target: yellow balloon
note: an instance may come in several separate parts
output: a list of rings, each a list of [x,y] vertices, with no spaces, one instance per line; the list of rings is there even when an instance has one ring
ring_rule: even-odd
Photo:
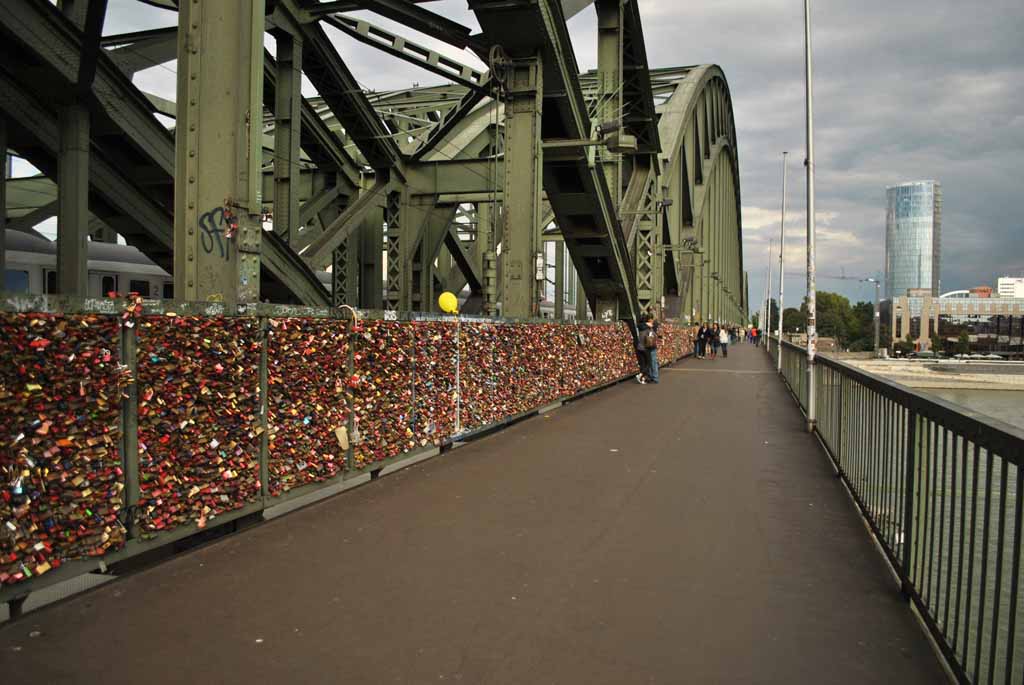
[[[452,315],[458,313],[458,301],[455,295],[450,292],[443,292],[438,299],[438,303],[441,310]]]

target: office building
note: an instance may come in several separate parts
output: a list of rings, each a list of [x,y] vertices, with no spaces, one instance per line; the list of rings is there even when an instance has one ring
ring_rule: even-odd
[[[940,272],[942,195],[940,183],[931,180],[899,184],[887,187],[887,206],[885,271],[886,293],[889,298],[906,295],[908,289],[926,289],[934,296],[939,295]]]
[[[994,352],[1015,357],[1024,357],[1024,298],[1008,298],[978,297],[965,290],[949,292],[936,299],[923,290],[913,290],[906,295],[894,298],[889,304],[889,315],[891,342],[903,341],[909,333],[918,350],[931,350],[933,336],[939,338],[947,353],[953,348],[961,332],[967,331],[973,352]]]
[[[997,283],[997,291],[998,297],[1003,298],[1007,297],[1014,298],[1024,298],[1024,277],[999,277]]]

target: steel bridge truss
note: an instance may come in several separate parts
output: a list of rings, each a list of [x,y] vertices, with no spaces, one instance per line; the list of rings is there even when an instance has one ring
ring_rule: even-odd
[[[638,4],[620,0],[468,0],[482,28],[478,34],[410,0],[267,0],[265,8],[248,0],[190,3],[146,0],[178,12],[178,27],[102,36],[106,0],[10,0],[0,21],[0,145],[39,168],[45,177],[0,180],[0,224],[25,231],[49,216],[57,216],[59,292],[81,296],[86,290],[85,241],[123,239],[172,272],[180,299],[234,302],[262,300],[396,310],[433,311],[440,291],[462,292],[463,311],[518,317],[634,319],[649,310],[673,318],[741,321],[747,312],[735,130],[728,84],[718,66],[649,69]],[[336,46],[350,38],[420,68],[444,83],[389,92],[368,91],[356,80]],[[598,18],[598,69],[580,74],[566,27],[566,18],[592,7]],[[481,59],[488,68],[477,68],[350,13],[365,9]],[[135,72],[177,59],[176,103],[142,92],[131,81]],[[302,94],[303,75],[317,91],[313,98]],[[315,272],[330,271],[332,286],[326,289]],[[275,38],[273,55],[264,49],[264,32]],[[172,132],[156,115],[174,119]]]

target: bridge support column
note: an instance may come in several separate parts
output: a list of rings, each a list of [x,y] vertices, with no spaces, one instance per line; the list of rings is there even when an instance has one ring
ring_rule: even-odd
[[[496,244],[497,240],[495,218],[498,208],[496,204],[488,202],[480,202],[476,204],[477,220],[477,239],[476,251],[480,258],[484,279],[483,288],[482,313],[486,315],[494,315],[497,311],[498,289]]]
[[[623,0],[598,0],[595,4],[598,21],[598,99],[602,104],[597,112],[601,123],[621,122],[623,115]],[[597,147],[596,153],[600,160],[615,208],[620,207],[623,183],[622,174],[622,155],[611,151],[603,147]]]
[[[505,108],[505,133],[504,216],[502,242],[502,314],[507,317],[521,318],[537,316],[539,299],[536,269],[541,203],[542,166],[541,127],[542,73],[540,58],[514,60],[509,75]]]
[[[580,321],[588,320],[589,302],[583,286],[581,279],[577,278],[576,295],[576,319]]]
[[[229,303],[258,301],[260,291],[262,116],[264,10],[262,4],[239,0],[224,0],[214,3],[184,2],[179,8],[174,263],[176,294],[184,299],[225,301]]]
[[[7,153],[7,120],[0,115],[0,275],[4,275],[6,271],[6,257],[5,252],[7,219],[6,189],[9,172],[9,163]],[[0,280],[0,289],[3,289],[4,282]]]
[[[350,295],[352,291],[350,287],[350,275],[354,265],[349,250],[349,240],[347,237],[332,253],[332,282],[331,286],[332,296],[332,305],[336,307],[350,303]]]
[[[408,193],[400,189],[391,189],[386,194],[384,213],[384,223],[386,227],[386,278],[383,305],[384,310],[397,311],[409,308],[410,290],[408,283],[408,269],[405,268],[406,236],[407,231],[403,231],[403,222],[409,221]]]
[[[564,319],[565,287],[565,244],[560,240],[555,242],[555,267],[554,290],[554,319],[559,320]]]
[[[57,291],[62,294],[84,296],[87,291],[88,276],[87,269],[87,240],[89,225],[88,202],[89,174],[89,111],[79,103],[61,107],[59,117],[58,201],[57,256]]]
[[[613,322],[619,320],[619,311],[618,300],[613,298],[604,299],[599,297],[595,302],[595,319],[604,322]]]
[[[302,96],[301,92],[302,40],[286,30],[275,30],[273,34],[277,42],[276,61],[277,71],[275,97],[274,166],[274,231],[288,243],[297,232],[299,227],[300,144]]]
[[[419,227],[419,235],[410,235],[415,247],[410,254],[407,266],[410,271],[410,283],[412,290],[410,298],[410,310],[428,312],[437,310],[434,283],[435,275],[440,271],[434,267],[434,262],[441,254],[442,248],[457,209],[449,206],[421,206],[416,208],[417,215],[422,214],[422,219],[415,222]]]
[[[358,248],[360,252],[359,269],[359,306],[368,309],[376,309],[380,307],[383,299],[382,282],[382,251],[384,214],[380,208],[375,207],[369,210],[358,230]]]
[[[641,212],[636,227],[634,251],[637,291],[640,310],[644,312],[653,312],[660,302],[660,296],[664,292],[663,283],[664,257],[662,250],[662,232],[660,187],[655,174],[650,174],[642,203],[638,210]]]

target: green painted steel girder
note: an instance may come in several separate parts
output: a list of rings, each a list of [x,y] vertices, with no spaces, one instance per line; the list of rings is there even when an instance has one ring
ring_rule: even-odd
[[[465,28],[401,0],[315,4],[301,0],[280,0],[265,25],[300,51],[302,72],[320,92],[316,99],[295,98],[294,75],[263,52],[262,172],[256,174],[264,206],[271,206],[292,243],[267,233],[260,242],[262,296],[327,304],[331,299],[309,267],[330,264],[342,272],[333,298],[374,307],[433,307],[432,292],[440,283],[458,289],[468,284],[472,306],[513,308],[516,297],[533,307],[543,293],[534,280],[515,294],[513,260],[532,278],[548,224],[566,247],[585,293],[576,310],[604,310],[626,320],[665,301],[681,302],[684,315],[746,316],[735,128],[727,83],[716,65],[649,69],[637,2],[599,0],[599,70],[579,75],[564,21],[594,3],[590,0],[470,0],[483,32],[474,36]],[[153,116],[154,101],[166,111],[172,104],[137,91],[127,76],[142,66],[127,47],[166,59],[175,32],[165,29],[103,38],[96,59],[91,124],[103,133],[91,139],[88,172],[90,222],[103,221],[160,263],[169,264],[173,239],[170,229],[175,162],[172,137]],[[0,22],[0,33],[42,68],[28,84],[18,64],[11,64],[0,84],[14,99],[0,103],[10,136],[45,173],[55,179],[60,152],[58,112],[80,75],[84,35],[46,3],[14,3]],[[481,55],[493,45],[512,60],[533,60],[540,66],[535,88],[540,104],[533,132],[523,135],[529,92],[516,98],[503,60],[492,71],[474,70],[371,25],[336,14],[360,8],[409,17],[403,24]],[[450,77],[453,83],[386,92],[365,91],[355,80],[321,23],[339,23],[387,52]],[[608,151],[596,144],[596,123],[616,123],[637,142],[635,150]],[[537,168],[540,191],[531,189],[529,168]],[[467,224],[466,206],[487,225]],[[178,185],[190,177],[178,160]],[[26,132],[37,113],[41,128]]]

